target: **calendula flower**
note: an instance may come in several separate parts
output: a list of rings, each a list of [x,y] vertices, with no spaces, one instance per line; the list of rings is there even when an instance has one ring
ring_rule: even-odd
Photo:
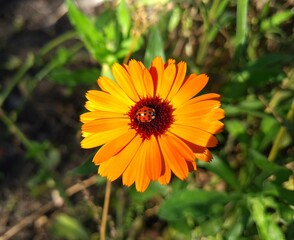
[[[212,155],[208,148],[215,147],[218,142],[214,134],[219,133],[223,127],[223,123],[218,121],[224,117],[224,112],[220,107],[220,95],[213,93],[204,94],[195,97],[204,87],[208,81],[208,76],[204,74],[192,74],[186,77],[186,62],[177,63],[171,58],[165,64],[160,57],[155,57],[149,70],[140,62],[133,60],[124,65],[116,64],[112,65],[112,71],[115,81],[103,76],[99,78],[97,82],[101,90],[89,90],[86,94],[87,101],[85,105],[88,112],[81,115],[82,129],[82,134],[84,138],[81,142],[82,148],[90,148],[102,146],[93,157],[93,162],[99,166],[98,173],[112,182],[121,176],[124,185],[129,186],[135,183],[137,191],[144,192],[151,181],[159,181],[162,185],[170,182],[172,172],[181,180],[185,179],[189,172],[197,169],[195,158],[206,162],[212,160]]]

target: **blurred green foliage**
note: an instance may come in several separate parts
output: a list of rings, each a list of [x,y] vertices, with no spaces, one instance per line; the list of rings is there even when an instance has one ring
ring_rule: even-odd
[[[205,181],[198,183],[192,175],[185,183],[174,179],[168,188],[153,182],[145,193],[138,193],[132,188],[128,189],[115,185],[112,194],[110,213],[109,239],[143,239],[147,228],[154,228],[156,239],[242,239],[287,240],[294,239],[294,178],[293,174],[294,144],[294,73],[293,22],[294,10],[289,1],[281,2],[264,1],[262,7],[258,7],[253,1],[166,1],[150,3],[143,1],[130,4],[123,0],[116,5],[104,4],[100,13],[91,17],[82,12],[71,0],[66,0],[68,11],[68,17],[74,29],[49,42],[35,56],[29,55],[27,61],[21,66],[8,86],[0,91],[1,119],[7,128],[26,148],[26,158],[36,160],[38,171],[30,179],[27,184],[33,196],[39,196],[46,193],[47,189],[58,189],[62,196],[66,197],[65,182],[54,173],[61,161],[61,154],[49,139],[43,142],[36,142],[24,135],[13,119],[13,114],[7,114],[2,108],[4,102],[10,95],[13,89],[24,81],[28,92],[33,92],[39,82],[46,78],[53,83],[65,87],[69,95],[81,85],[95,86],[96,79],[101,75],[111,76],[111,64],[122,61],[130,56],[143,61],[148,67],[154,56],[161,56],[165,59],[174,58],[187,61],[190,71],[207,73],[211,77],[210,88],[222,94],[223,107],[226,113],[224,133],[219,135],[220,145],[214,151],[214,160],[210,163],[198,162],[198,168],[210,177]],[[86,205],[93,202],[80,200],[80,208],[72,205],[71,199],[65,199],[68,210],[53,217],[50,231],[54,239],[94,239],[97,234],[96,219],[89,211],[84,211]],[[90,157],[82,165],[65,173],[73,177],[88,176],[96,171]],[[104,180],[100,179],[96,185],[100,192],[99,198],[92,201],[102,206]],[[90,66],[71,67],[82,58],[90,62]],[[38,71],[32,76],[28,71],[37,67]]]

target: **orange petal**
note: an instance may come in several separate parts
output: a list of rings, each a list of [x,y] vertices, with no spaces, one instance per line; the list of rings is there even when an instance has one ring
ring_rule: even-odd
[[[122,178],[122,182],[125,186],[129,187],[134,183],[136,179],[137,173],[139,162],[137,159],[137,158],[139,151],[139,149],[136,154],[124,172],[123,171]]]
[[[112,129],[124,127],[127,129],[128,129],[128,125],[130,121],[128,118],[111,118],[107,119],[103,118],[105,119],[98,119],[84,123],[82,126],[82,131],[95,133],[107,131]]]
[[[158,178],[158,182],[161,184],[165,185],[169,183],[171,178],[171,172],[170,168],[165,160],[164,162],[163,160],[164,164],[163,171],[162,175]]]
[[[127,145],[128,145],[131,140],[135,137],[136,133],[136,131],[134,130],[129,130],[129,131],[122,135],[118,137],[107,143],[100,148],[95,155],[93,159],[93,162],[97,165],[109,159],[115,155],[119,152]]]
[[[189,161],[195,161],[195,157],[193,151],[188,147],[186,143],[183,142],[183,141],[173,134],[168,132],[167,135],[168,141],[172,149],[173,149],[181,156],[186,160]]]
[[[210,162],[213,157],[211,153],[206,147],[202,147],[197,145],[190,142],[185,141],[185,142],[192,150],[195,154],[195,157],[200,160],[206,162]]]
[[[114,181],[115,180],[124,172],[129,164],[130,164],[139,148],[142,142],[141,138],[139,137],[135,137],[125,148],[116,155],[112,157],[107,161],[101,163],[98,172],[101,176],[107,176],[107,177],[110,181]]]
[[[175,59],[170,59],[172,58],[168,59],[164,65],[164,68],[167,68],[169,65],[174,64],[176,63]]]
[[[213,93],[209,93],[205,94],[202,95],[198,96],[197,96],[192,99],[191,99],[186,103],[189,104],[190,104],[203,101],[208,100],[217,100],[219,101],[221,97],[219,94]]]
[[[170,128],[170,130],[169,131],[173,133],[179,137],[186,140],[187,141],[191,142],[200,146],[207,147],[214,147],[217,145],[218,141],[215,136],[203,130],[196,128],[188,126],[181,125],[177,125],[173,124]]]
[[[211,153],[208,149],[204,149],[206,150],[202,153],[195,153],[196,158],[204,162],[209,162],[211,161],[213,157]]]
[[[174,115],[178,115],[182,117],[182,118],[190,116],[201,116],[210,112],[220,107],[221,103],[219,101],[215,100],[206,100],[208,101],[195,102],[197,103],[189,104],[185,104],[179,107],[174,111]]]
[[[123,135],[124,134],[128,131],[128,128],[126,127],[120,127],[122,128],[117,128],[102,132],[91,134],[84,138],[81,142],[81,147],[86,149],[90,148],[97,147],[111,141],[119,136]]]
[[[173,123],[176,125],[182,125],[186,126],[193,127],[204,130],[205,131],[213,134],[220,133],[223,129],[224,124],[223,123],[219,121],[214,121],[209,119],[204,119],[189,117],[191,118],[182,118],[179,120],[177,120]]]
[[[121,113],[117,113],[104,111],[91,111],[93,112],[88,112],[81,114],[80,119],[81,122],[84,123],[95,120],[95,119],[110,118],[130,118],[125,114]]]
[[[146,161],[146,172],[148,176],[151,180],[157,180],[160,176],[162,172],[162,159],[160,150],[156,138],[152,135],[150,139],[146,141],[147,146]]]
[[[193,74],[191,74],[184,83],[180,89],[171,100],[174,107],[176,108],[184,103],[190,99],[198,93],[204,88],[208,81],[208,76],[204,74],[199,75]]]
[[[177,64],[177,71],[175,79],[171,89],[168,95],[167,99],[170,101],[179,90],[183,83],[186,75],[186,72],[187,66],[185,62],[181,62]]]
[[[186,162],[188,166],[189,172],[196,171],[197,170],[197,166],[195,161],[193,162]]]
[[[120,101],[115,98],[113,98],[113,96],[107,93],[101,91],[93,90],[89,90],[86,94],[86,98],[88,99],[91,104],[92,107],[96,110],[108,111],[113,112],[124,113],[128,112],[129,108],[129,106],[123,102]]]
[[[106,77],[100,77],[97,81],[98,84],[103,91],[107,92],[113,96],[113,97],[118,99],[119,101],[123,101],[125,104],[130,106],[134,104],[134,103],[127,95],[122,89],[119,85],[112,80]]]
[[[140,97],[144,97],[146,96],[146,92],[144,83],[143,74],[143,70],[140,64],[135,60],[130,60],[129,65],[129,71],[131,79],[132,82],[139,96]]]
[[[153,97],[154,93],[154,88],[153,83],[154,85],[152,77],[149,71],[145,68],[144,70],[143,68],[143,73],[144,83],[146,91],[146,96],[148,96]]]
[[[158,139],[159,143],[164,159],[170,168],[178,178],[182,180],[186,178],[188,174],[188,168],[185,160],[184,159],[179,153],[176,148],[173,148],[169,141],[170,141],[170,136],[172,135],[161,135]]]
[[[139,192],[144,192],[147,188],[150,182],[150,180],[146,172],[146,161],[147,145],[147,141],[143,141],[141,148],[138,155],[138,159],[135,160],[138,161],[138,165],[137,170],[134,170],[137,172],[135,184],[136,184],[136,190]]]
[[[86,101],[85,105],[84,105],[87,110],[92,111],[97,111],[97,107],[96,106],[93,102],[87,101]]]
[[[159,96],[163,99],[165,99],[169,93],[172,86],[174,82],[176,72],[176,68],[175,64],[170,64],[164,69],[163,76],[163,81],[161,85],[159,86],[158,87],[157,92],[157,96]]]
[[[135,155],[131,162],[128,166],[124,172],[122,177],[123,185],[130,186],[136,181],[136,189],[137,187],[137,191],[141,191],[141,192],[146,189],[148,185],[147,185],[145,189],[145,186],[138,186],[141,184],[137,182],[138,181],[140,181],[140,176],[137,175],[142,174],[148,178],[146,174],[145,167],[146,144],[146,141],[143,141]],[[144,169],[143,173],[141,168],[142,168]]]
[[[128,96],[135,102],[139,100],[139,97],[135,88],[131,80],[131,78],[129,74],[125,68],[119,64],[115,63],[112,67],[112,72],[114,77],[118,83],[119,85]]]
[[[154,94],[156,97],[158,89],[161,89],[162,81],[163,78],[164,64],[161,57],[157,57],[155,58],[154,58],[151,64],[150,70],[149,71],[151,75],[153,80],[154,90]]]

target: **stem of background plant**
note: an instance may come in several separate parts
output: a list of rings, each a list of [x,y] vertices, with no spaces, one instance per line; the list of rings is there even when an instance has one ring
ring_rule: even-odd
[[[247,22],[248,4],[248,0],[238,0],[237,3],[237,11],[236,30],[235,50],[235,59],[238,59],[241,54],[242,50],[242,48],[244,45],[246,41],[247,27]]]
[[[282,141],[287,133],[286,127],[282,126],[279,131],[272,146],[271,150],[269,154],[268,159],[270,161],[274,161],[280,149],[281,143],[284,141]],[[294,123],[294,101],[293,101],[290,109],[287,115],[287,119],[290,123]]]
[[[238,0],[237,3],[237,20],[236,39],[236,46],[238,46],[244,44],[246,39],[247,29],[247,14],[248,0]]]
[[[0,96],[0,108],[4,102],[16,85],[22,80],[24,76],[31,67],[33,66],[34,62],[34,56],[33,54],[29,54],[26,59],[24,63],[21,67],[17,72],[13,78],[5,89],[5,90]]]
[[[100,230],[100,240],[105,240],[106,238],[106,227],[108,212],[110,199],[111,187],[111,182],[107,180],[106,187],[104,203],[103,208],[102,218]],[[98,227],[99,229],[99,226]]]
[[[28,149],[30,149],[32,146],[30,141],[21,131],[14,123],[6,114],[3,110],[4,109],[0,108],[0,118],[4,123],[9,131],[13,134],[16,135],[17,139]]]
[[[77,40],[78,38],[78,36],[76,32],[74,31],[69,31],[55,38],[48,43],[43,47],[40,49],[39,54],[41,56],[43,56],[55,48],[56,48],[65,42],[76,38]]]
[[[196,64],[197,66],[202,65],[203,61],[203,59],[204,59],[207,52],[208,46],[209,45],[208,40],[208,36],[206,35],[208,35],[205,30],[204,31],[201,37],[198,51],[196,59]]]
[[[26,137],[25,135],[17,126],[6,114],[2,108],[0,106],[0,118],[4,123],[9,131],[14,135],[15,135],[18,140],[22,143],[27,150],[28,152],[32,151],[36,148],[36,144],[38,144],[39,143],[35,143]],[[40,162],[42,162],[42,163],[46,161],[46,159],[43,153],[35,156],[35,159]]]
[[[208,46],[209,44],[208,39],[209,25],[209,21],[208,17],[206,13],[206,8],[203,4],[201,7],[200,5],[200,12],[202,16],[203,22],[203,31],[200,39],[199,44],[198,50],[196,58],[196,65],[202,65],[204,59],[207,52]]]
[[[215,25],[218,25],[217,20],[222,13],[227,3],[227,1],[216,0],[211,2],[213,3],[209,7],[206,3],[205,5],[204,3],[200,5],[200,13],[202,17],[203,21],[203,31],[200,39],[199,44],[198,50],[196,58],[196,64],[200,66],[203,62],[207,53],[209,45],[213,40],[214,38],[211,37],[211,33],[213,32]],[[217,30],[220,31],[220,29]]]
[[[132,54],[135,47],[139,38],[139,36],[135,35],[134,35],[132,39],[132,40],[129,51],[125,57],[123,61],[124,65],[125,64],[129,61],[131,54]]]

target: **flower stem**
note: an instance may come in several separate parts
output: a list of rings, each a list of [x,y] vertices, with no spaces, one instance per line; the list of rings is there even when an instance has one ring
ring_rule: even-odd
[[[102,216],[102,220],[100,230],[100,240],[105,240],[106,238],[106,227],[108,212],[110,199],[111,187],[111,182],[107,180],[106,189],[104,201],[103,211]]]

